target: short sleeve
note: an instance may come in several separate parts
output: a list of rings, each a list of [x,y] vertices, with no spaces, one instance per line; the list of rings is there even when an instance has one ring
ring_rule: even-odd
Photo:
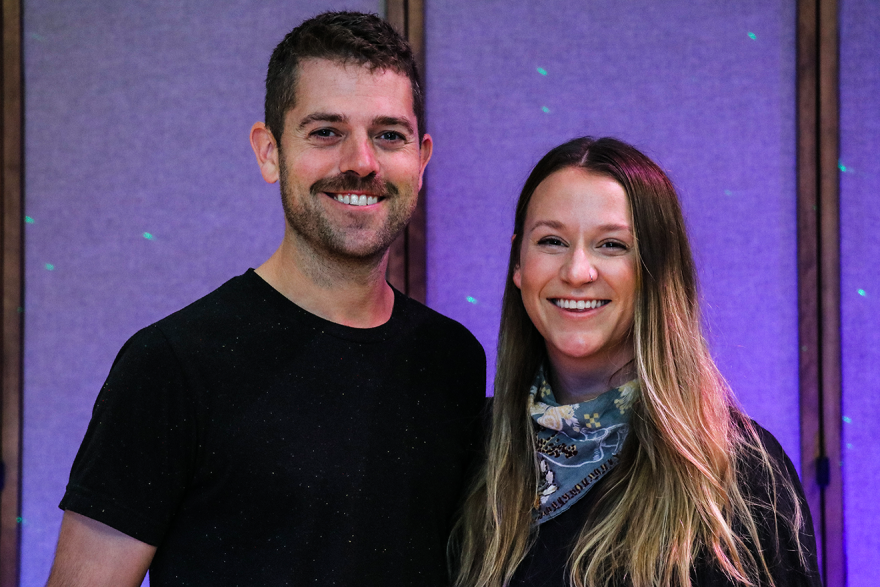
[[[97,398],[85,437],[74,461],[66,491],[59,507],[94,519],[148,544],[158,545],[177,509],[192,474],[197,445],[195,414],[183,371],[171,347],[158,326],[154,325],[137,333],[121,349]]]

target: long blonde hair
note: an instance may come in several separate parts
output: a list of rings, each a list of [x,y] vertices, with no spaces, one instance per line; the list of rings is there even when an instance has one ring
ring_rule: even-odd
[[[777,475],[752,423],[739,409],[709,353],[701,329],[695,268],[676,191],[665,173],[641,152],[615,139],[582,137],[551,150],[535,167],[524,186],[517,205],[499,337],[492,424],[485,463],[467,499],[449,547],[457,587],[501,587],[507,584],[532,544],[536,533],[531,512],[537,485],[534,429],[527,410],[528,388],[546,353],[543,339],[530,320],[512,278],[519,261],[525,217],[533,191],[552,173],[572,166],[615,179],[626,191],[633,219],[637,264],[637,297],[632,336],[642,395],[633,407],[631,430],[620,457],[575,544],[569,562],[569,579],[574,587],[593,587],[626,584],[636,587],[686,587],[697,555],[703,555],[733,581],[742,585],[774,583],[760,549],[755,557],[745,543],[759,544],[755,509],[777,510],[775,504],[753,503],[739,486],[741,458],[750,454],[761,463],[773,496],[780,490],[795,495],[787,476]],[[795,498],[795,515],[788,522],[795,531],[804,523]]]

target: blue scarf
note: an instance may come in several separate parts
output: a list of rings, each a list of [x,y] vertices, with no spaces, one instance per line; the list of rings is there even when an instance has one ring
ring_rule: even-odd
[[[533,514],[534,522],[540,524],[562,513],[590,490],[594,484],[616,465],[629,428],[628,424],[632,404],[639,394],[638,380],[631,381],[586,402],[568,405],[558,405],[542,368],[538,372],[529,397],[529,412],[536,425],[537,457],[540,475]]]

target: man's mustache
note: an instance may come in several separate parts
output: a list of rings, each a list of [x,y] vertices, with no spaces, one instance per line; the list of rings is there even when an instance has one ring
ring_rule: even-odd
[[[373,174],[369,175],[365,177],[361,177],[349,174],[341,174],[334,177],[321,179],[312,184],[310,190],[312,194],[317,194],[323,192],[345,193],[350,192],[365,192],[380,197],[387,197],[396,196],[399,192],[399,188],[389,181],[379,179]]]

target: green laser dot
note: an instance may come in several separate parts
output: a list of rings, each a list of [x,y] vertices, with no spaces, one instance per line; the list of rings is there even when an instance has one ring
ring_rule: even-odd
[[[45,266],[46,269],[50,271],[53,271],[55,268],[54,264],[46,263]]]
[[[734,193],[730,190],[724,190],[724,194],[728,196],[732,195]]]
[[[550,109],[548,107],[544,106],[543,105],[542,110],[545,113],[549,113],[550,111]]]
[[[843,163],[839,161],[838,166],[839,170],[843,172],[847,172],[847,168]]]
[[[846,444],[847,449],[851,449],[853,448],[853,444],[849,443]]]
[[[471,296],[467,296],[466,301],[473,304],[477,304],[478,302],[475,298]]]
[[[858,289],[857,292],[860,296],[866,297],[866,291],[863,289]]]
[[[537,70],[538,73],[544,76],[546,76],[548,73],[544,68],[538,67]]]
[[[750,39],[755,40],[756,40],[756,34],[752,32],[749,32],[748,35]]]
[[[145,232],[144,234],[143,232],[143,237],[148,240],[152,240],[153,239],[153,235],[151,233],[147,232]]]
[[[25,223],[33,224],[34,223],[34,219],[33,218],[29,216],[25,216]]]
[[[843,417],[843,422],[847,423],[851,423],[852,421],[850,417],[844,416]]]
[[[16,522],[20,524],[24,522],[24,519],[21,517],[17,517],[16,520]]]

